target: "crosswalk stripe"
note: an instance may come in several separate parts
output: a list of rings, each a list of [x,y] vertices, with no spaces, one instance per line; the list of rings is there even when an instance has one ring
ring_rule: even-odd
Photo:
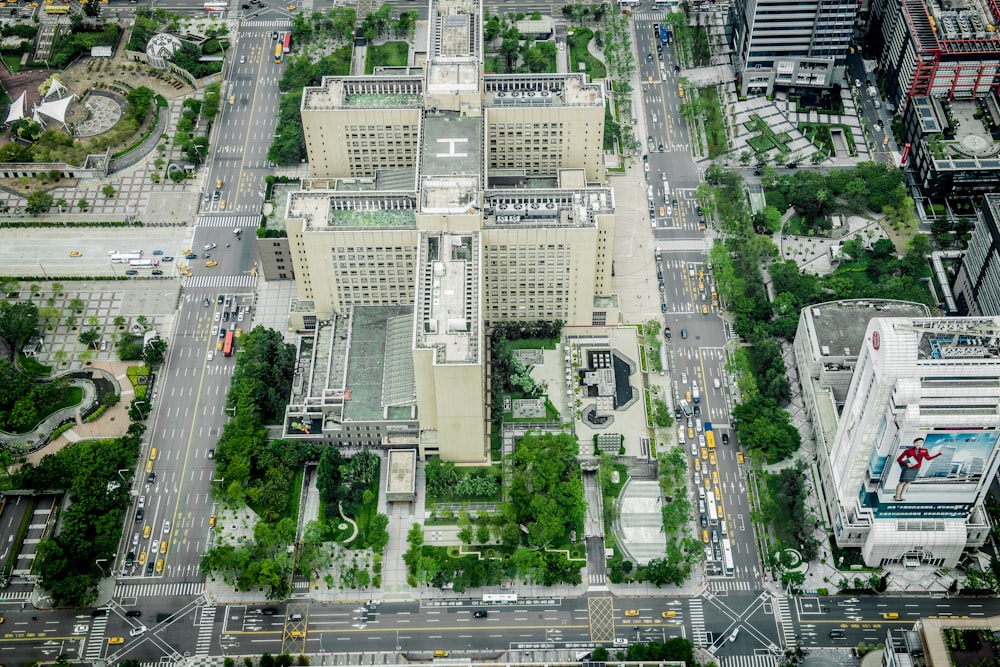
[[[774,598],[776,602],[782,635],[781,645],[790,645],[790,638],[794,638],[795,630],[787,597],[779,595]]]
[[[0,600],[9,600],[22,601],[27,600],[30,596],[30,592],[24,591],[2,591],[0,594]]]
[[[88,637],[84,657],[89,661],[94,661],[99,660],[104,644],[105,631],[109,616],[104,616],[94,617]]]
[[[257,276],[251,275],[231,275],[227,276],[194,276],[186,279],[185,288],[211,287],[255,287],[257,283]]]
[[[260,226],[260,216],[248,215],[204,215],[197,219],[196,226],[201,227],[219,227],[246,228],[251,232]]]
[[[755,586],[754,582],[743,580],[730,580],[711,580],[708,588],[714,592],[727,591],[751,591]]]
[[[703,648],[707,643],[707,637],[702,599],[691,599],[688,601],[689,609],[689,617],[691,622],[692,640],[695,646]]]
[[[195,654],[197,656],[207,656],[211,649],[211,644],[214,628],[214,620],[217,606],[209,606],[201,607],[200,612],[198,639],[197,640]]]
[[[754,655],[725,656],[717,657],[720,667],[775,667],[776,663],[775,658],[771,655],[754,654]]]
[[[242,21],[240,24],[240,28],[266,27],[283,28],[290,27],[291,23],[290,20],[284,19],[257,19],[253,20]]]
[[[172,596],[194,596],[201,595],[204,591],[204,582],[158,583],[126,584],[118,584],[115,589],[115,597],[149,597]]]

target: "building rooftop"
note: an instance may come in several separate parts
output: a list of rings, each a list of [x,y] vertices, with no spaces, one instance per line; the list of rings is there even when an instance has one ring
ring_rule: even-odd
[[[481,119],[448,112],[431,112],[424,117],[423,123],[420,176],[476,176],[480,174],[482,161],[481,146]]]
[[[385,408],[391,401],[399,403],[415,400],[415,385],[412,354],[410,344],[413,327],[413,309],[409,306],[355,306],[350,325],[350,349],[347,358],[345,388],[349,393],[344,405],[344,421],[379,421],[387,418]]]
[[[486,193],[484,204],[484,227],[501,226],[505,227],[520,226],[530,227],[553,226],[594,227],[597,215],[614,213],[614,197],[610,188],[597,187],[579,190],[559,189],[534,189],[492,190]]]
[[[321,190],[295,192],[289,198],[286,218],[300,218],[305,220],[305,229],[309,231],[319,231],[349,228],[401,229],[411,229],[415,227],[416,195],[411,192],[379,192],[374,190],[369,193]]]
[[[393,449],[388,452],[388,476],[386,488],[387,500],[412,496],[415,492],[416,451],[412,449]]]
[[[801,317],[806,318],[809,332],[816,345],[814,352],[818,352],[818,358],[829,357],[858,357],[870,320],[877,317],[900,317],[911,318],[930,315],[929,309],[925,305],[911,302],[865,299],[863,300],[847,300],[823,303],[804,308],[801,312]]]
[[[424,236],[421,243],[417,302],[415,315],[418,319],[416,342],[417,348],[437,348],[436,363],[478,363],[480,318],[478,289],[480,264],[477,239],[471,234],[444,234],[437,236]]]
[[[604,106],[605,102],[604,88],[599,84],[589,83],[583,74],[540,74],[534,75],[504,74],[485,76],[484,81],[484,105],[496,107],[521,106]]]
[[[971,101],[955,101],[947,102],[929,97],[915,97],[910,102],[937,171],[976,169],[1000,169],[1000,141],[994,139],[986,116],[980,117],[978,104]],[[955,120],[954,124],[949,122],[948,111]],[[952,138],[945,134],[946,130],[954,131]]]
[[[319,86],[304,87],[301,111],[324,110],[353,107],[376,108],[418,108],[422,106],[423,79],[418,74],[400,75],[394,73],[390,76],[380,77],[373,74],[362,77],[324,77]]]
[[[421,202],[421,213],[445,215],[469,213],[477,203],[479,180],[476,176],[432,177],[424,179],[420,192]]]

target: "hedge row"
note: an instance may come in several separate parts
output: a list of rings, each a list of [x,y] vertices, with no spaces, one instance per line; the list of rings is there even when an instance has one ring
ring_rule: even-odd
[[[69,221],[55,222],[57,221],[10,221],[0,222],[0,228],[39,227],[139,227],[143,226],[142,221],[134,221],[73,222]]]

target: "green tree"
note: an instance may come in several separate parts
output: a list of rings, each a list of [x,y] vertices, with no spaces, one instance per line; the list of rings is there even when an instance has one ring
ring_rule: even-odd
[[[80,333],[79,338],[79,342],[89,347],[94,347],[96,350],[97,344],[100,341],[101,335],[97,329],[91,328],[85,330]]]
[[[20,301],[14,302],[0,301],[0,335],[18,350],[35,331],[38,326],[38,307],[31,301]]]
[[[160,337],[156,337],[147,342],[143,349],[143,358],[146,364],[152,369],[158,369],[162,364],[164,360],[167,348],[167,342]]]
[[[107,198],[111,198],[115,197],[116,193],[116,189],[110,184],[106,184],[101,190],[102,194]]]
[[[42,214],[48,212],[53,203],[53,198],[51,194],[43,191],[36,191],[28,195],[25,209],[28,213],[35,214]]]

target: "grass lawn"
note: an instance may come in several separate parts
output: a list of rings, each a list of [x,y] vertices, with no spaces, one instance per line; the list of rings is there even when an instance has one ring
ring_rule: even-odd
[[[46,366],[38,362],[35,358],[26,356],[22,354],[18,356],[18,362],[22,370],[29,372],[38,377],[46,377],[51,374],[52,370],[51,366]]]
[[[591,55],[587,47],[589,43],[593,38],[593,31],[588,28],[573,28],[573,33],[568,39],[570,46],[570,73],[581,72],[580,63],[584,63],[584,70],[592,79],[604,79],[607,75],[606,68],[603,63]]]
[[[402,67],[407,65],[409,48],[407,42],[389,42],[382,45],[369,45],[367,50],[366,59],[366,74],[373,74],[375,67],[388,66]]]
[[[358,543],[368,545],[368,531],[372,521],[377,513],[380,480],[377,478],[369,488],[372,492],[372,501],[366,505],[362,505],[356,516],[352,517],[358,525],[359,536],[352,545]]]
[[[839,124],[799,123],[798,127],[803,133],[806,138],[816,145],[824,149],[830,156],[835,154],[833,142],[830,131],[833,128],[839,128],[843,133],[851,155],[856,155],[856,151],[853,134],[847,126]]]
[[[484,71],[487,73],[492,73],[501,74],[506,73],[506,59],[502,56],[489,56],[484,58]]]
[[[713,86],[699,90],[699,94],[706,102],[706,112],[704,117],[708,146],[709,158],[713,159],[727,152],[728,147],[723,116],[717,92]]]

